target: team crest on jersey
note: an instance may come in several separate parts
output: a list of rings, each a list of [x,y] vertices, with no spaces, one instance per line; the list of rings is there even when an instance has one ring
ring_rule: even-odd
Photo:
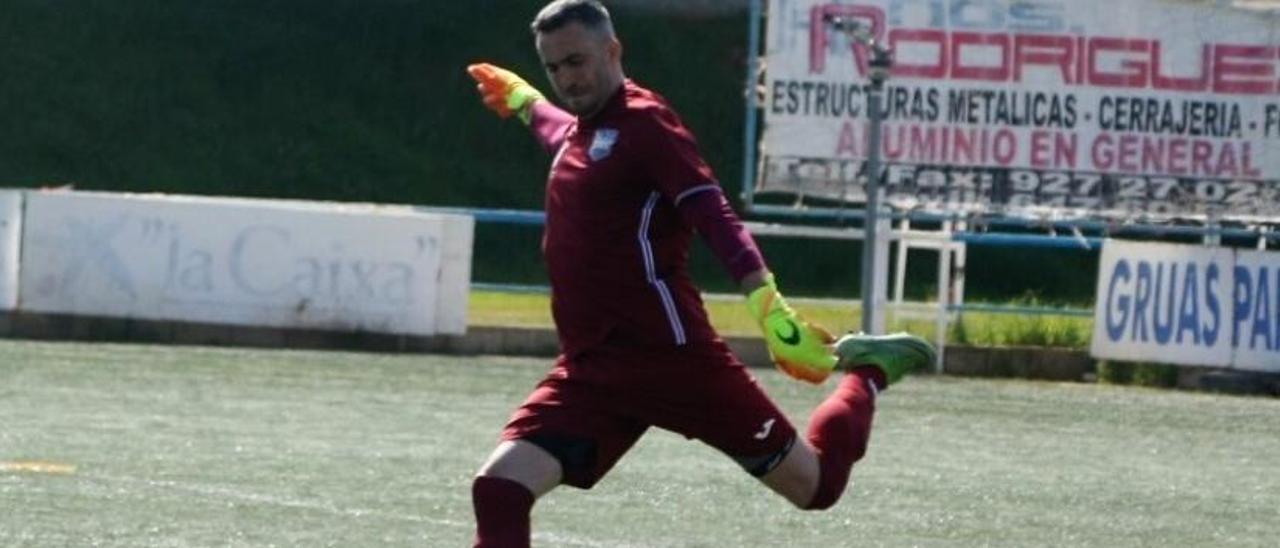
[[[609,156],[613,147],[617,141],[619,133],[618,130],[610,128],[600,128],[595,131],[591,144],[588,150],[588,155],[592,161],[599,161]]]

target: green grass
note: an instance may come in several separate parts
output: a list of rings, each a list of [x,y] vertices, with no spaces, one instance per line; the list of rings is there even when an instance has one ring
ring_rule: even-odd
[[[949,343],[985,346],[1046,346],[1076,348],[1087,348],[1092,330],[1092,319],[1069,316],[1041,315],[1016,315],[975,312],[965,314],[949,326],[948,339]],[[468,321],[473,325],[511,325],[529,327],[553,327],[548,297],[540,294],[517,294],[488,291],[473,291],[470,296]],[[861,312],[854,302],[847,301],[805,299],[791,299],[791,304],[807,318],[826,327],[834,333],[859,330]],[[706,305],[713,324],[722,335],[757,335],[758,328],[745,308],[745,298],[730,297],[707,297]],[[932,319],[896,319],[889,317],[889,329],[906,330],[932,339],[935,327]]]
[[[546,360],[0,341],[0,462],[41,461],[76,466],[69,475],[0,470],[0,546],[184,547],[189,546],[466,546],[472,536],[468,479],[494,443],[499,427],[548,366]],[[668,433],[652,431],[594,491],[557,490],[540,502],[534,512],[535,546],[670,547],[721,546],[1272,546],[1280,531],[1280,480],[1273,459],[1280,451],[1280,401],[1107,386],[921,377],[908,380],[882,397],[869,455],[855,468],[854,482],[837,508],[825,513],[800,513],[761,487],[714,450]],[[758,370],[760,381],[799,425],[826,391],[788,381],[771,370]]]
[[[1032,346],[1061,347],[1083,349],[1089,346],[1093,323],[1092,318],[1061,315],[1035,315],[980,313],[966,312],[959,321],[949,325],[948,341],[954,344],[963,344],[981,346]]]

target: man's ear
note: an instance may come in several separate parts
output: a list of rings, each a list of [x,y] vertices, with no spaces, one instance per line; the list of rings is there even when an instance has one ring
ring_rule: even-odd
[[[608,53],[612,61],[620,63],[623,50],[621,42],[615,38],[610,41],[608,48]]]

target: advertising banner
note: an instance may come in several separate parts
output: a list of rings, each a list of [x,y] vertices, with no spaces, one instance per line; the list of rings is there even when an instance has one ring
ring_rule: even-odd
[[[462,332],[469,274],[471,219],[413,212],[400,208],[347,207],[343,205],[81,193],[31,193],[27,194],[20,286],[21,310],[34,312],[275,327],[420,335]],[[466,261],[466,268],[444,268],[445,261]],[[441,298],[462,302],[442,306]],[[462,287],[442,287],[442,279]],[[448,317],[443,323],[438,316],[442,310]],[[448,235],[460,241],[446,243]]]
[[[1221,247],[1130,242],[1107,240],[1103,246],[1098,279],[1091,353],[1095,358],[1280,372],[1280,252],[1240,251]]]
[[[782,192],[861,203],[865,195],[859,182],[868,153],[866,91],[869,49],[830,26],[832,17],[858,20],[878,42],[893,50],[894,63],[884,96],[881,156],[887,201],[898,208],[943,212],[973,212],[1054,217],[1226,219],[1252,221],[1280,218],[1280,21],[1222,3],[1157,0],[772,0],[768,4],[760,171],[756,192]]]

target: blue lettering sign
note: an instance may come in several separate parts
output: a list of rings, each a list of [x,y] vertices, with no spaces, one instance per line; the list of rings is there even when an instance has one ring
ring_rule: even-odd
[[[1062,32],[1067,30],[1068,23],[1064,0],[1015,0],[1011,2],[1004,0],[892,0],[887,9],[888,23],[891,27],[926,28],[1023,32]]]
[[[1014,1],[1009,6],[1009,30],[1014,31],[1049,32],[1058,32],[1066,29],[1065,8],[1061,2]]]
[[[1131,339],[1144,342],[1148,340],[1147,332],[1146,311],[1150,299],[1151,285],[1151,271],[1150,264],[1145,261],[1139,261],[1137,267],[1137,275],[1134,292],[1133,327]]]
[[[1252,350],[1257,348],[1257,338],[1261,337],[1266,350],[1272,350],[1273,346],[1271,338],[1270,319],[1270,297],[1268,267],[1259,267],[1256,290],[1254,297],[1252,332],[1249,345]]]
[[[1199,297],[1197,275],[1197,265],[1193,262],[1187,264],[1181,295],[1181,301],[1178,319],[1177,343],[1181,344],[1184,340],[1184,333],[1190,331],[1193,343],[1197,345],[1201,344],[1199,313]]]
[[[1222,309],[1219,291],[1220,268],[1212,262],[1203,265],[1190,261],[1184,263],[1120,259],[1112,267],[1107,284],[1103,319],[1106,337],[1111,341],[1152,342],[1161,345],[1192,343],[1212,347],[1217,343],[1222,323]]]
[[[1211,347],[1216,345],[1220,329],[1221,321],[1221,309],[1217,295],[1216,284],[1219,278],[1219,269],[1216,263],[1210,263],[1206,269],[1206,274],[1205,295],[1208,309],[1213,322],[1211,327],[1207,325],[1203,326],[1204,332],[1204,340],[1205,346]]]
[[[1247,268],[1238,265],[1233,268],[1235,282],[1233,286],[1233,296],[1232,300],[1233,308],[1233,324],[1232,347],[1239,348],[1239,338],[1241,331],[1241,325],[1250,315],[1252,295],[1251,290],[1251,276]]]
[[[1108,336],[1111,341],[1119,341],[1123,336],[1124,330],[1129,318],[1129,310],[1130,296],[1121,294],[1117,299],[1116,294],[1117,284],[1122,281],[1127,284],[1131,277],[1129,262],[1122,259],[1117,261],[1112,273],[1106,301],[1106,327]],[[1116,320],[1119,315],[1118,322]]]
[[[1161,345],[1167,344],[1172,337],[1174,317],[1174,300],[1176,283],[1177,265],[1173,264],[1169,265],[1168,290],[1163,292],[1165,263],[1156,263],[1156,275],[1153,293],[1155,299],[1152,305],[1154,331],[1156,342]],[[1164,313],[1160,312],[1163,304]]]
[[[950,23],[952,28],[963,29],[1003,29],[1005,25],[1004,20],[1005,16],[1003,3],[996,0],[954,0],[951,6]]]

